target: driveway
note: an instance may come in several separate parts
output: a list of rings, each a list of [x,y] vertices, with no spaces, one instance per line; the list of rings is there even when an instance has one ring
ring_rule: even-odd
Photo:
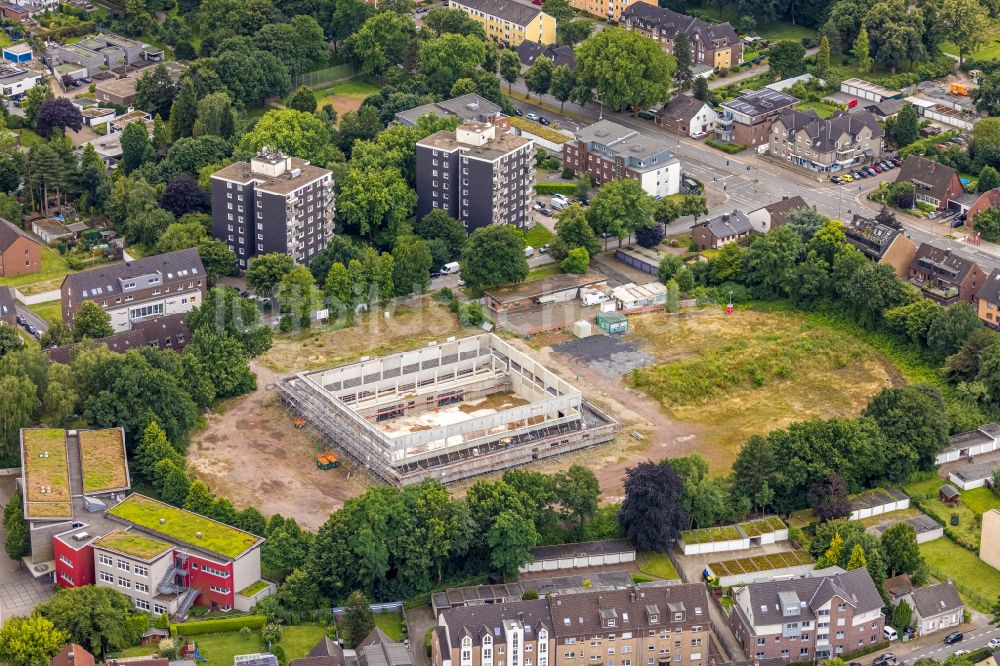
[[[415,666],[430,666],[430,660],[427,656],[424,647],[424,636],[428,630],[437,625],[431,607],[427,605],[422,605],[417,608],[406,610],[405,614],[410,642],[410,650],[415,659]]]
[[[47,332],[48,326],[47,321],[37,314],[25,306],[19,303],[15,303],[16,314],[24,318],[29,323],[34,325],[43,333]]]
[[[22,562],[9,559],[5,554],[0,554],[0,621],[11,615],[29,616],[37,605],[52,596],[52,584],[36,582],[23,567]],[[5,505],[15,490],[15,476],[5,476],[0,478],[0,501]],[[6,531],[0,523],[0,539],[6,539]]]

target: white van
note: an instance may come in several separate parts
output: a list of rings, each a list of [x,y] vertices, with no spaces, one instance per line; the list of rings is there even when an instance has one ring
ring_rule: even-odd
[[[533,247],[531,246],[526,246],[524,249],[524,255],[529,258],[533,256],[535,251]]]
[[[459,262],[451,262],[446,264],[441,268],[440,273],[443,275],[448,275],[458,273],[460,269],[460,265]]]
[[[583,306],[587,307],[603,303],[608,301],[608,298],[606,294],[595,289],[585,289],[581,291],[580,296]]]
[[[558,200],[553,198],[550,205],[555,210],[560,211],[564,209],[569,206],[568,202],[562,200]]]
[[[884,626],[883,631],[884,636],[885,640],[892,641],[898,640],[898,634],[895,629],[889,626]]]

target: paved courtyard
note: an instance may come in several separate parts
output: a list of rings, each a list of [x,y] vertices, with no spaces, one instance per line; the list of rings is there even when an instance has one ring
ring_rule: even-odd
[[[0,553],[0,619],[13,615],[25,616],[30,614],[37,605],[52,596],[52,583],[41,583],[34,580],[28,572],[24,570],[20,562],[9,559],[5,553]],[[0,503],[5,505],[15,490],[15,477],[11,476],[0,477]],[[7,534],[0,523],[0,541],[5,540]]]

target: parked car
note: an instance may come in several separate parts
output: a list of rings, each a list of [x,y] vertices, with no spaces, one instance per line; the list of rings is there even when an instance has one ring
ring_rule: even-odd
[[[853,181],[853,178],[848,174],[842,174],[841,173],[840,178],[843,182],[848,182],[848,183]]]
[[[43,335],[42,331],[38,329],[36,329],[32,334],[36,339],[41,340],[41,339]]]
[[[952,645],[956,643],[960,642],[965,638],[962,632],[955,631],[948,634],[944,639],[944,643],[948,645]]]
[[[873,662],[873,666],[892,666],[896,664],[897,660],[896,656],[892,653],[886,653],[875,658]]]
[[[532,112],[528,112],[530,113],[525,114],[525,118],[532,121],[539,121],[539,116]]]
[[[548,119],[544,117],[539,117],[538,120],[539,124],[544,125],[542,126],[547,126],[551,124],[549,120]]]
[[[941,215],[940,211],[934,210],[936,211],[931,211],[928,215],[929,220],[930,219],[935,219]]]
[[[33,335],[35,334],[38,329],[35,325],[29,323],[26,327],[29,333]]]
[[[568,197],[562,194],[554,194],[551,198],[552,203],[554,204],[558,203],[564,205],[569,205],[570,201]]]
[[[552,216],[552,211],[549,209],[544,207],[539,210],[539,211],[543,216],[550,217]]]
[[[655,117],[653,113],[649,111],[644,110],[637,113],[638,117],[642,119],[651,121],[655,119]]]
[[[547,254],[549,250],[549,244],[545,244],[539,248],[539,253],[542,254]]]
[[[831,176],[830,181],[835,184],[840,184],[844,182],[840,177],[836,176]]]
[[[965,223],[965,219],[961,216],[951,221],[951,228],[957,228],[963,226]],[[1000,647],[1000,645],[997,646]]]
[[[988,641],[987,647],[991,649],[995,649],[1000,648],[1000,638],[993,638]]]
[[[524,116],[524,111],[518,108],[515,108],[515,115],[520,116]]]
[[[538,201],[537,201],[533,203],[532,207],[536,210],[543,210],[545,207],[543,203]]]
[[[895,157],[891,160],[894,165],[894,166],[898,167],[901,166],[902,162],[900,158],[896,157]]]
[[[16,321],[19,325],[23,326],[27,323],[26,322],[25,318],[20,315],[16,315]]]

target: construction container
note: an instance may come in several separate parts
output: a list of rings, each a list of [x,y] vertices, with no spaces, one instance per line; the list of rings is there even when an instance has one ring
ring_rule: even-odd
[[[627,332],[628,328],[627,318],[619,312],[615,311],[609,312],[602,312],[597,315],[596,322],[598,327],[605,332],[609,334],[621,334]]]
[[[592,326],[587,320],[578,320],[573,325],[573,333],[576,338],[585,338],[592,335]]]

